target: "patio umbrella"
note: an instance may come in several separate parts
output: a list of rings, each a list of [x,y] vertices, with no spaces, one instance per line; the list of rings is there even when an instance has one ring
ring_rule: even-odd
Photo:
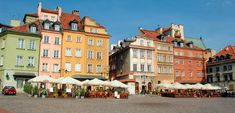
[[[86,81],[82,81],[82,85],[84,85],[88,84],[89,80],[84,80]]]
[[[171,87],[171,84],[167,82],[163,82],[159,84],[156,85],[159,87],[163,87],[167,89]]]
[[[89,81],[82,84],[84,85],[97,86],[99,86],[104,85],[104,81],[100,80],[96,78],[94,79]]]
[[[207,83],[208,84],[203,85],[202,89],[207,90],[214,90],[214,88],[211,84]]]
[[[127,88],[129,87],[125,84],[117,80],[113,80],[115,81],[111,81],[110,85],[112,86],[110,87],[116,87]]]
[[[184,85],[181,84],[177,82],[175,83],[173,83],[170,87],[170,88],[175,89],[185,89]]]
[[[111,86],[111,82],[108,80],[103,82],[105,83],[102,85],[107,86]]]
[[[193,89],[193,85],[187,84],[185,84],[184,87],[186,89]]]
[[[193,89],[202,89],[203,85],[199,83],[198,83],[194,85],[193,84]]]
[[[43,83],[47,82],[52,83],[56,82],[56,79],[52,78],[48,76],[38,76],[36,77],[31,79],[27,82],[38,83],[42,83],[43,81]]]
[[[64,77],[66,78],[62,78],[57,80],[59,82],[57,83],[64,84],[73,84],[81,86],[82,84],[83,83],[73,78],[69,77]]]

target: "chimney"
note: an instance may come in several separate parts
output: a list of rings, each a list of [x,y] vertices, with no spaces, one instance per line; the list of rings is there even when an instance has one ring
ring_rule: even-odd
[[[80,15],[78,10],[73,10],[72,13],[74,15],[79,16]]]
[[[154,31],[158,32],[156,33],[162,34],[163,32],[163,28],[160,27]]]
[[[14,19],[10,21],[10,25],[14,27],[16,27],[20,26],[20,22],[21,24],[20,20],[19,20]]]
[[[56,10],[58,11],[58,21],[60,21],[61,13],[62,13],[62,9],[59,5]]]
[[[43,3],[39,2],[38,7],[38,16],[40,20],[41,14],[42,4]]]

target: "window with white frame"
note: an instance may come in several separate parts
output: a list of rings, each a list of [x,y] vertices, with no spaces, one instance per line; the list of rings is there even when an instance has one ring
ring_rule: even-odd
[[[44,29],[49,29],[50,25],[49,23],[44,23]]]
[[[149,41],[147,41],[147,46],[151,46],[151,42]]]
[[[133,58],[138,58],[138,50],[137,49],[133,49]]]
[[[55,31],[60,31],[60,25],[55,25]]]
[[[101,65],[97,65],[96,68],[96,73],[101,73],[102,71],[102,66]]]
[[[55,22],[53,21],[55,21],[55,16],[51,16],[51,21]]]
[[[176,77],[177,76],[179,76],[179,71],[177,69],[175,72]]]
[[[97,46],[102,46],[102,40],[98,40],[97,42]]]
[[[0,66],[2,66],[4,61],[4,57],[5,56],[1,55],[0,60]]]
[[[24,48],[24,39],[18,39],[18,48]]]
[[[102,52],[97,52],[97,59],[102,59]]]
[[[192,57],[192,52],[188,52],[188,56],[191,57]]]
[[[42,66],[42,71],[48,71],[48,63],[43,63]]]
[[[172,73],[172,67],[169,67],[169,73]]]
[[[35,48],[35,40],[30,40],[29,49],[30,49],[34,50]]]
[[[90,32],[92,32],[93,34],[94,30],[93,28],[92,28],[90,28]]]
[[[174,55],[178,56],[178,52],[176,51],[175,50]]]
[[[53,64],[53,72],[59,72],[59,64]]]
[[[80,44],[81,40],[81,36],[78,35],[77,38],[77,42],[79,42]]]
[[[185,76],[185,71],[182,71],[181,74],[181,76]]]
[[[48,57],[48,49],[44,49],[43,52],[43,57]]]
[[[144,46],[144,40],[140,40],[140,45],[143,46]]]
[[[36,26],[30,26],[30,32],[32,33],[36,33],[37,31],[37,30]]]
[[[72,23],[71,26],[71,30],[77,30],[78,28],[78,27],[77,23]]]
[[[161,50],[161,45],[159,43],[157,46],[158,51],[159,50]]]
[[[92,67],[93,69],[92,65],[93,64],[88,64],[87,71],[88,73],[92,73],[93,70]]]
[[[91,59],[93,58],[93,51],[88,51],[88,58]]]
[[[144,67],[145,69],[145,65],[143,64],[141,64],[140,68],[141,66],[141,70],[142,72],[145,71]]]
[[[95,33],[98,33],[98,29],[95,29]]]
[[[165,72],[163,73],[168,73],[167,68],[168,67],[164,67],[163,71]]]
[[[93,45],[93,40],[91,39],[88,40],[88,45]]]
[[[145,58],[145,50],[140,50],[140,58]]]
[[[180,53],[180,56],[184,56],[184,52],[182,50]]]
[[[55,37],[55,40],[54,44],[56,45],[60,45],[60,38],[59,37]]]
[[[70,62],[66,62],[65,65],[66,70],[69,72],[71,71],[71,63]]]
[[[152,58],[152,51],[151,50],[147,50],[147,58]]]
[[[161,73],[162,67],[160,66],[158,66],[158,73]]]
[[[54,50],[53,57],[55,58],[59,58],[60,55],[59,50]]]
[[[71,35],[67,35],[66,41],[72,41],[72,36]]]
[[[76,63],[75,66],[75,70],[76,72],[80,72],[81,70],[81,64],[80,63]]]
[[[158,54],[158,61],[161,62],[162,60],[162,55],[160,54]]]
[[[198,73],[197,71],[197,77],[200,77],[201,76],[199,71]]]
[[[81,57],[81,49],[77,48],[76,49],[76,57]]]
[[[152,72],[152,65],[150,64],[147,65],[148,72]]]
[[[28,66],[34,66],[34,57],[30,56],[28,58]]]
[[[193,72],[191,71],[189,73],[191,78],[192,76],[193,78]]]
[[[49,36],[44,36],[43,43],[49,43]]]
[[[137,71],[137,64],[133,64],[133,71]]]
[[[44,20],[48,19],[48,15],[44,15]]]
[[[163,61],[166,62],[166,55],[163,56]]]
[[[71,48],[66,48],[66,56],[72,56],[72,53]]]
[[[169,57],[168,55],[169,62],[173,62],[171,54]]]

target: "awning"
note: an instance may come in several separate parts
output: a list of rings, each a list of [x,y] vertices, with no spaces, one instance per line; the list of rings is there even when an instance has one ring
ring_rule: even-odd
[[[98,76],[88,75],[74,75],[71,77],[82,81],[87,80],[91,80],[95,78],[102,80],[108,80],[102,76]]]
[[[13,75],[15,79],[16,78],[32,78],[37,76],[33,73],[25,73],[17,72]]]

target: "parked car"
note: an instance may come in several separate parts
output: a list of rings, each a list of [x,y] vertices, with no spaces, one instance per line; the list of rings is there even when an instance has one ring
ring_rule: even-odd
[[[15,87],[11,86],[5,86],[2,90],[2,94],[7,95],[16,95],[16,91]]]

